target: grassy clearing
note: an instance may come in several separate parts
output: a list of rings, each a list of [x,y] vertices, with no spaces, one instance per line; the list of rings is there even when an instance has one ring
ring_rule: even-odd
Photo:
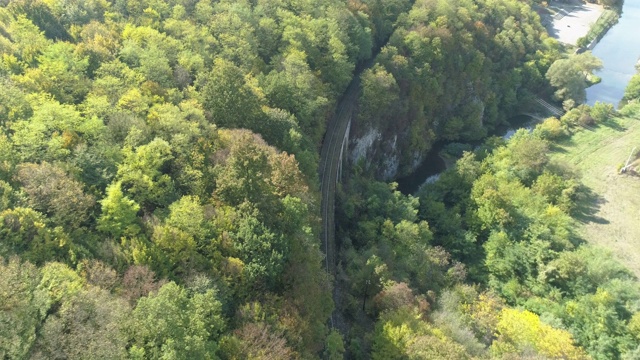
[[[618,258],[640,278],[640,195],[640,177],[631,175],[620,175],[617,168],[626,161],[634,146],[640,147],[640,120],[629,118],[616,118],[593,129],[585,129],[578,132],[570,138],[560,142],[553,151],[552,159],[571,164],[581,173],[583,182],[590,190],[590,195],[580,204],[583,211],[579,217],[580,225],[579,232],[589,243],[611,249]]]

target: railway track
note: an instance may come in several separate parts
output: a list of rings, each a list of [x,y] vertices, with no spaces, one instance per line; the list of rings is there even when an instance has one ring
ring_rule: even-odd
[[[349,122],[350,122],[359,92],[359,74],[357,74],[348,87],[337,106],[336,111],[328,124],[321,152],[319,171],[321,183],[321,204],[322,226],[321,246],[325,254],[325,269],[329,275],[335,279],[336,271],[335,221],[335,193],[337,185],[342,152],[345,140],[345,136]],[[335,317],[333,313],[330,320],[333,328],[335,321]]]

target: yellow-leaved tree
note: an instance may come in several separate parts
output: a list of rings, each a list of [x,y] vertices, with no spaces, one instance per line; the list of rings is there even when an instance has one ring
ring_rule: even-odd
[[[494,355],[500,357],[505,355],[526,354],[536,353],[545,357],[563,359],[590,359],[583,349],[574,345],[574,341],[570,333],[564,330],[556,329],[544,323],[540,320],[539,316],[526,310],[522,311],[510,308],[506,308],[501,311],[500,318],[496,328],[496,336],[497,340],[492,343],[491,350]]]

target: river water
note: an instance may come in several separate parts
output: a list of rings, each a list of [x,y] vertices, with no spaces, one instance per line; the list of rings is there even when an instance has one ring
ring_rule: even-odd
[[[603,61],[603,69],[596,73],[603,81],[587,89],[587,104],[592,105],[597,101],[612,103],[616,106],[622,98],[627,84],[631,78],[636,72],[634,67],[640,55],[640,0],[624,0],[623,11],[619,22],[610,29],[591,52],[597,57]]]
[[[592,53],[603,61],[603,69],[595,74],[601,77],[601,82],[587,89],[587,104],[592,105],[597,101],[612,103],[616,106],[623,97],[625,88],[632,76],[636,73],[635,65],[640,55],[640,0],[624,0],[622,15],[618,23],[613,26],[594,48]],[[443,149],[446,143],[436,143],[420,166],[410,175],[397,179],[399,190],[406,194],[414,194],[424,183],[437,178],[446,167],[444,162],[438,153]],[[514,133],[516,128],[527,127],[526,120],[520,117],[513,124],[511,129],[498,129],[495,134],[507,138]]]
[[[435,143],[419,166],[410,175],[396,179],[399,191],[405,194],[415,194],[423,184],[436,180],[441,172],[446,171],[446,163],[440,155],[440,153],[448,143],[441,141]],[[506,140],[515,134],[518,129],[523,128],[530,130],[534,125],[535,120],[527,115],[518,115],[509,120],[509,126],[500,126],[490,135],[499,136]],[[484,140],[466,143],[474,147],[480,145]]]

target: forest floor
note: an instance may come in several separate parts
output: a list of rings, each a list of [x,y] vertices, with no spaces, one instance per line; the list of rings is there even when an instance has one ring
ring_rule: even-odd
[[[583,184],[589,188],[589,195],[578,204],[582,212],[578,218],[580,224],[579,233],[588,243],[610,249],[618,259],[624,263],[636,276],[640,277],[640,196],[640,176],[631,174],[619,174],[618,170],[626,161],[634,147],[640,148],[640,120],[620,117],[610,120],[606,123],[593,128],[581,130],[570,138],[558,143],[553,152],[552,159],[571,164],[581,174]]]

